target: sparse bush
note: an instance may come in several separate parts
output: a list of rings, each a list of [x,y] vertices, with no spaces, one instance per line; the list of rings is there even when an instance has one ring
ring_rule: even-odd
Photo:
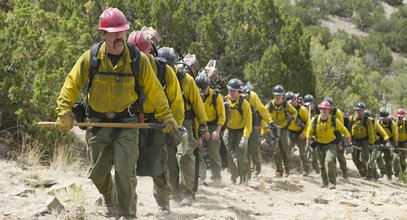
[[[397,6],[402,5],[403,1],[404,0],[382,0],[385,2],[393,6]]]
[[[329,13],[329,14],[336,15],[341,17],[348,18],[352,17],[354,8],[354,0],[327,0],[327,9]]]

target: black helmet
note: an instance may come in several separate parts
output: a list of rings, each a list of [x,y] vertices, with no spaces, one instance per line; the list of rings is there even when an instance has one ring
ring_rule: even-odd
[[[383,110],[380,110],[379,115],[379,119],[383,119],[388,117],[389,116],[389,112],[385,109],[381,109]]]
[[[208,88],[210,84],[210,80],[209,77],[205,74],[201,74],[196,77],[195,81],[198,87],[199,91],[203,91],[207,88]]]
[[[276,85],[273,89],[273,95],[283,95],[285,91],[284,90],[283,86],[279,85]]]
[[[290,101],[291,101],[299,96],[299,93],[295,94],[293,92],[289,91],[288,90],[285,94],[285,100],[289,102]]]
[[[158,56],[166,59],[169,66],[173,67],[177,61],[177,56],[173,48],[165,47],[161,47],[163,48],[158,49]]]
[[[357,110],[365,110],[366,106],[365,103],[361,102],[358,102],[355,107],[354,109]]]
[[[303,101],[304,99],[304,105],[308,105],[315,101],[314,97],[310,94],[307,94],[305,95]]]
[[[334,105],[334,102],[332,98],[330,97],[325,97],[324,100],[325,101],[329,102],[331,105]]]
[[[241,90],[242,88],[243,83],[238,79],[234,78],[230,80],[227,85],[227,89],[230,90]]]
[[[371,111],[367,109],[364,110],[364,115],[368,117],[371,117],[372,115]]]

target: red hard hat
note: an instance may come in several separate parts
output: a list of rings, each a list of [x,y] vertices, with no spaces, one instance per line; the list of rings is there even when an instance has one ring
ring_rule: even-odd
[[[109,32],[119,32],[127,30],[131,29],[130,28],[125,16],[119,9],[115,8],[107,8],[101,15],[99,19],[99,30],[103,30]]]
[[[134,31],[129,35],[128,42],[129,42],[135,46],[141,51],[144,53],[148,54],[151,51],[152,47],[151,43],[146,40],[144,35],[143,32],[139,31]]]
[[[328,101],[322,101],[318,106],[319,109],[331,109],[332,106],[331,105]]]
[[[401,109],[398,109],[396,114],[397,114],[398,117],[405,117],[406,113],[405,110],[400,108]]]

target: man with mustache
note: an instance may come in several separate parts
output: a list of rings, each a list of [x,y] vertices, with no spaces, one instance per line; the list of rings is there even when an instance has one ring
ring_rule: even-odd
[[[139,52],[132,44],[126,44],[126,32],[130,27],[123,13],[118,8],[108,8],[101,15],[99,21],[99,33],[104,42],[94,45],[90,51],[86,51],[78,60],[66,79],[57,101],[58,106],[56,110],[58,115],[56,123],[57,129],[66,131],[72,128],[73,115],[71,110],[79,94],[80,89],[88,82],[86,101],[86,121],[91,122],[111,122],[134,123],[143,122],[143,98],[148,97],[154,104],[155,119],[167,125],[162,132],[174,132],[179,128],[169,108],[167,99],[146,55]],[[88,176],[102,195],[107,209],[106,214],[110,216],[117,214],[118,219],[129,219],[134,217],[133,205],[137,181],[136,174],[136,165],[139,155],[138,142],[139,130],[132,128],[104,128],[95,127],[87,128],[86,135],[89,157],[91,164]],[[115,169],[114,182],[111,173],[113,164]]]

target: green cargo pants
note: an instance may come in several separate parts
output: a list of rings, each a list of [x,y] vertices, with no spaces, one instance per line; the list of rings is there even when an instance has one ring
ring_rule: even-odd
[[[330,184],[336,184],[336,165],[337,149],[337,145],[335,144],[329,144],[325,145],[318,145],[317,148],[318,160],[319,158],[321,175],[324,184],[328,184],[328,180]]]
[[[355,165],[358,170],[361,177],[366,177],[368,173],[368,169],[369,151],[369,140],[353,140],[353,143],[357,146],[361,147],[362,149],[363,150],[354,149],[353,153],[352,154],[352,159]]]
[[[212,180],[220,180],[221,178],[221,167],[222,165],[220,153],[219,151],[221,143],[221,140],[214,140],[210,138],[210,139],[205,141],[208,151],[209,159],[210,163],[209,164],[212,176],[211,177]],[[208,126],[210,134],[212,134],[212,132],[216,130],[217,126],[218,125],[210,125]],[[222,136],[219,137],[222,138]]]
[[[368,171],[367,178],[370,179],[375,178],[373,179],[378,179],[379,177],[379,175],[377,171],[377,167],[376,163],[377,159],[381,153],[381,151],[377,149],[380,145],[376,143],[371,147],[369,148],[369,152],[368,167]]]
[[[386,148],[381,150],[383,154],[383,158],[385,166],[385,171],[388,178],[388,179],[392,179],[393,171],[393,167],[392,169],[393,163],[393,151],[390,149]]]
[[[144,172],[139,172],[141,167],[137,167],[138,174],[143,173],[147,173],[146,170],[150,171],[150,175],[152,176],[154,185],[153,188],[153,194],[157,204],[161,207],[169,206],[169,198],[171,191],[170,185],[168,179],[168,172],[166,164],[167,162],[167,151],[165,145],[165,134],[161,130],[151,129],[140,129],[139,142],[139,149],[140,157],[137,164],[140,165],[143,165],[139,163],[144,160],[144,166],[150,166],[142,168]],[[154,123],[160,123],[155,118],[151,118],[153,119],[145,122]],[[149,157],[150,158],[141,158],[142,155]],[[150,151],[160,151],[159,153],[155,153]],[[152,160],[160,160],[158,161],[150,161]]]
[[[247,157],[247,148],[243,149],[239,148],[239,144],[243,135],[243,129],[231,129],[227,128],[224,133],[223,137],[228,153],[227,157],[228,161],[229,172],[231,173],[231,179],[233,183],[236,183],[237,177],[240,177],[240,183],[246,183],[249,179],[250,168]]]
[[[301,132],[297,133],[299,132],[290,131],[289,133],[290,141],[290,147],[288,148],[292,149],[295,145],[298,147],[299,151],[301,166],[304,173],[304,174],[308,174],[310,171],[310,163],[311,162],[307,161],[307,158],[305,150],[306,141],[304,140],[299,139]]]
[[[116,128],[101,128],[96,132],[92,131],[93,128],[88,128],[86,132],[86,139],[88,144],[87,148],[91,166],[88,172],[88,177],[95,185],[100,193],[107,197],[114,195],[114,188],[113,184],[115,184],[117,199],[117,214],[120,216],[127,216],[136,215],[133,211],[133,206],[137,182],[136,173],[136,165],[139,154],[138,146],[139,136],[139,130],[137,129],[122,128],[117,136],[112,138],[112,131],[120,131]],[[138,121],[137,117],[133,118],[127,118],[123,119],[122,123],[137,123]],[[114,164],[115,170],[114,183],[111,174],[111,170]],[[90,118],[88,122],[100,122],[100,120],[95,118]]]
[[[394,167],[395,176],[398,177],[401,172],[405,172],[406,168],[406,154],[407,152],[402,150],[399,150],[399,153],[393,153],[394,159],[393,167]],[[403,142],[399,142],[398,144],[398,148],[402,148],[402,149],[406,148],[406,143],[405,141]]]
[[[290,163],[291,155],[291,146],[289,138],[289,133],[288,129],[281,129],[280,137],[278,143],[276,147],[276,151],[274,159],[276,166],[276,172],[282,175],[285,169],[286,174],[289,174],[291,167]],[[283,163],[284,165],[284,170],[283,168]]]
[[[251,167],[251,161],[253,161],[254,166],[257,167],[261,167],[262,160],[261,155],[261,149],[260,134],[258,130],[253,128],[248,141],[248,154],[247,152],[249,167]]]
[[[400,154],[399,159],[400,157],[400,162],[401,172],[406,172],[406,168],[407,166],[406,161],[407,155],[407,151],[404,150],[400,150]],[[407,150],[407,142],[399,142],[399,148],[405,149]]]
[[[314,149],[312,149],[312,160],[311,164],[312,162],[312,167],[313,169],[317,174],[321,172],[320,171],[318,160],[318,157],[316,148]]]
[[[183,198],[188,198],[190,199],[195,197],[195,194],[192,189],[193,189],[195,180],[195,157],[193,153],[197,146],[197,142],[194,136],[193,127],[193,119],[185,119],[183,123],[183,127],[187,128],[188,136],[188,143],[185,147],[182,143],[177,146],[167,146],[168,156],[167,165],[171,190],[172,199],[179,201]]]

